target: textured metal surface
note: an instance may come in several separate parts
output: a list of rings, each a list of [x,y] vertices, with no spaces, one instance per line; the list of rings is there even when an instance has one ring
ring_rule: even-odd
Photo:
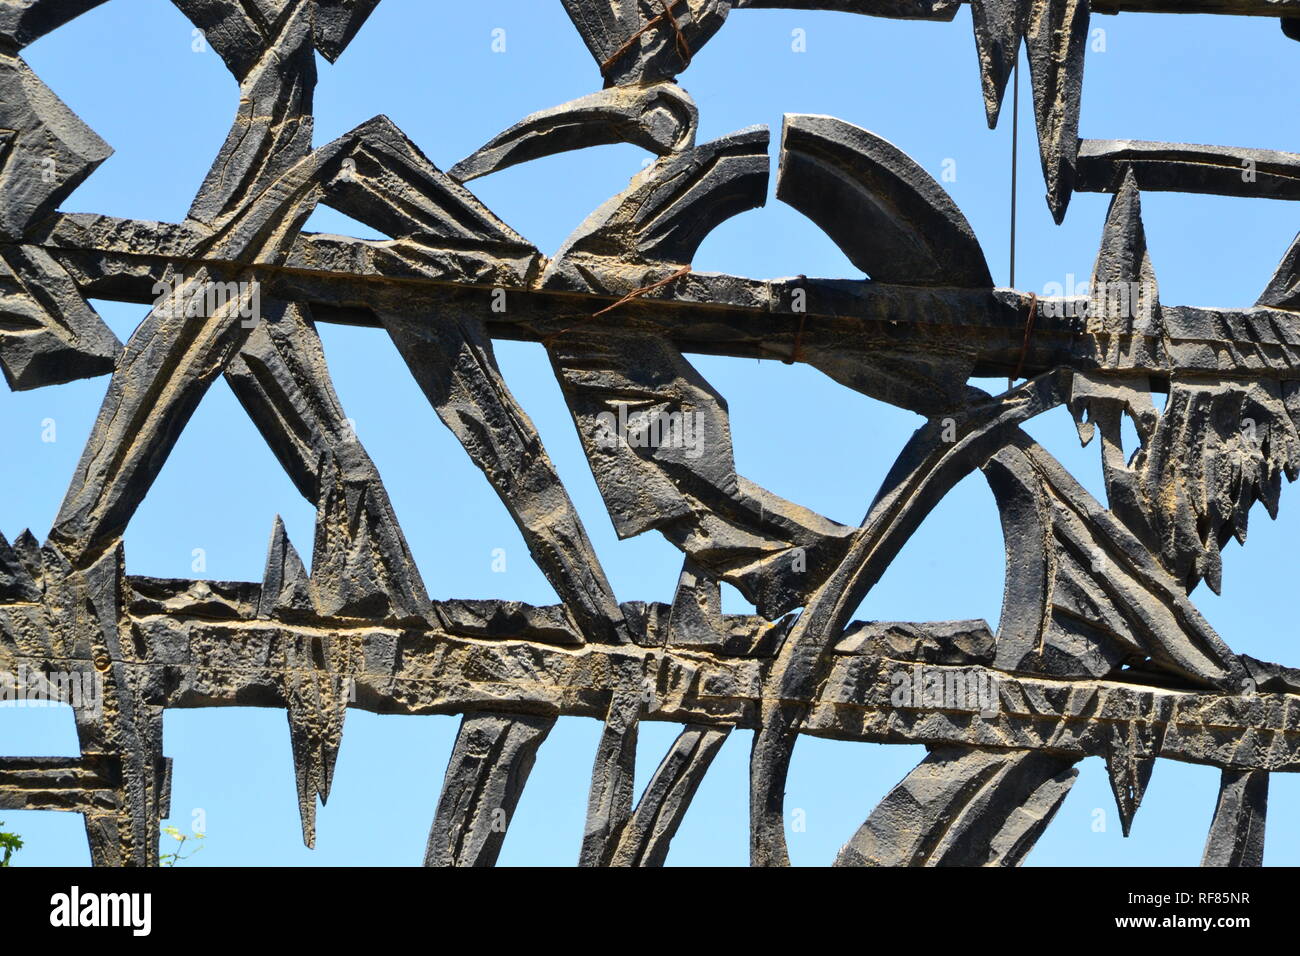
[[[751,729],[751,861],[785,865],[784,782],[799,736],[928,745],[932,753],[888,795],[838,855],[840,865],[1017,865],[1035,845],[1089,755],[1105,759],[1126,834],[1158,757],[1222,767],[1223,785],[1204,855],[1206,866],[1261,863],[1268,773],[1300,770],[1300,672],[1234,654],[1187,597],[1199,582],[1222,587],[1221,547],[1244,534],[1255,501],[1275,513],[1282,480],[1300,473],[1300,237],[1257,302],[1234,309],[1163,305],[1141,224],[1142,189],[1300,199],[1300,156],[1271,150],[1077,138],[1089,15],[1130,10],[1274,16],[1296,37],[1296,1],[972,0],[986,115],[993,125],[1022,39],[1027,49],[1048,205],[1059,223],[1076,188],[1114,193],[1088,298],[1051,299],[995,286],[982,249],[956,203],[916,162],[877,134],[829,117],[787,115],[780,139],[776,195],[817,223],[864,275],[839,279],[762,280],[690,270],[698,245],[721,221],[766,202],[772,135],[760,126],[697,144],[698,109],[675,80],[736,9],[783,6],[942,22],[956,14],[956,0],[561,0],[598,66],[599,91],[516,122],[449,171],[439,170],[391,121],[379,116],[318,150],[311,147],[315,52],[337,59],[379,0],[176,0],[241,84],[232,130],[181,224],[64,214],[59,205],[111,152],[23,63],[22,47],[96,5],[96,0],[0,0],[0,364],[13,390],[112,374],[103,406],[48,539],[0,540],[0,673],[85,672],[103,687],[94,707],[75,701],[81,758],[0,757],[0,807],[81,812],[95,865],[155,865],[171,782],[161,734],[163,709],[241,704],[287,710],[305,841],[313,844],[317,801],[327,799],[347,711],[464,715],[425,853],[428,865],[492,865],[542,741],[561,714],[601,720],[580,863],[658,866],[716,752],[733,728]],[[561,604],[430,600],[377,470],[353,433],[331,383],[316,321],[363,325],[390,336],[431,405],[508,508]],[[207,389],[223,375],[317,517],[311,575],[277,520],[261,583],[164,580],[128,575],[122,534]],[[808,363],[846,387],[926,416],[858,526],[839,525],[738,475],[724,400],[682,354],[690,351]],[[987,478],[1001,511],[1008,565],[1001,622],[851,622],[850,616],[923,519],[959,480],[978,470]],[[681,582],[668,603],[619,600],[532,422],[506,386],[492,351],[498,337],[544,343],[618,535],[660,533],[683,553]],[[609,142],[633,142],[658,156],[548,257],[494,215],[464,184],[521,162]],[[1021,426],[1055,406],[1069,407],[1085,441],[1099,435],[1108,501],[1095,501]],[[639,801],[632,788],[638,725],[648,719],[685,725]],[[301,232],[320,203],[392,237],[383,243]],[[124,347],[87,303],[98,296],[153,305]],[[756,615],[722,615],[718,589],[725,580],[755,605]],[[996,397],[967,384],[974,374],[1022,377]],[[1123,418],[1134,423],[1141,447],[1123,448]]]

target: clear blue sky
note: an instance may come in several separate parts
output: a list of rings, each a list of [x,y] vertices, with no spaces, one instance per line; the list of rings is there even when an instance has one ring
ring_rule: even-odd
[[[701,107],[701,141],[793,112],[833,114],[887,137],[937,176],[954,159],[958,179],[946,185],[980,237],[998,283],[1007,282],[1010,108],[997,131],[986,129],[968,8],[951,23],[899,22],[836,13],[736,11],[680,80]],[[419,864],[458,718],[349,716],[330,803],[319,813],[317,850],[301,846],[286,717],[281,710],[220,709],[167,712],[165,750],[175,761],[172,823],[187,830],[195,808],[206,813],[207,847],[190,864]],[[387,114],[444,169],[523,116],[600,88],[598,71],[557,0],[384,0],[335,67],[320,59],[315,138],[320,145],[378,113]],[[117,151],[64,205],[65,210],[179,222],[227,132],[238,89],[216,53],[192,51],[191,25],[165,0],[112,0],[25,51],[36,72]],[[1126,14],[1093,19],[1105,32],[1105,51],[1088,53],[1081,135],[1300,150],[1296,96],[1300,49],[1271,19]],[[321,325],[327,359],[346,411],[380,469],[431,596],[556,600],[500,501],[426,403],[391,343],[381,332]],[[129,573],[190,578],[193,548],[205,549],[208,578],[260,581],[273,518],[280,513],[304,558],[310,557],[314,511],[296,492],[223,381],[206,398],[125,535]],[[845,390],[806,366],[694,356],[691,360],[729,400],[740,474],[839,521],[857,523],[918,417]],[[1142,198],[1153,261],[1166,304],[1246,306],[1255,301],[1300,225],[1297,204],[1154,193]],[[999,619],[1004,560],[997,513],[982,478],[972,476],[933,513],[858,612],[866,620]],[[1160,760],[1129,840],[1122,837],[1102,762],[1092,758],[1028,864],[1197,864],[1217,793],[1218,770]],[[0,392],[0,529],[11,540],[26,527],[45,538],[105,392],[108,377],[25,393]],[[657,535],[617,542],[540,345],[499,343],[498,355],[509,384],[535,422],[575,500],[620,599],[671,600],[682,556]],[[924,754],[924,749],[803,740],[796,749],[786,808],[806,811],[807,831],[788,835],[795,864],[826,865],[878,801]],[[1295,664],[1295,617],[1275,595],[1292,596],[1300,501],[1289,489],[1275,524],[1256,509],[1247,547],[1226,550],[1223,598],[1198,588],[1198,605],[1234,650]],[[546,253],[639,170],[646,153],[623,145],[584,151],[521,166],[471,184],[474,193]],[[502,864],[571,863],[577,858],[598,723],[562,718],[545,744],[505,842]],[[1027,81],[1022,84],[1019,287],[1028,291],[1090,275],[1108,198],[1077,194],[1063,227],[1054,226],[1043,201]],[[703,243],[694,267],[759,277],[859,275],[812,223],[771,197],[768,207],[727,222]],[[675,841],[669,864],[746,863],[748,733],[734,733],[715,762]],[[47,812],[6,812],[2,818],[28,842],[14,865],[88,863],[80,816]],[[76,754],[70,710],[0,710],[0,754]],[[1300,780],[1272,777],[1267,864],[1300,864]],[[1102,493],[1096,448],[1081,449],[1066,409],[1058,409],[1029,427],[1097,496]],[[648,779],[678,727],[650,722],[642,728],[637,780]],[[94,303],[123,341],[145,314],[144,306]],[[307,228],[373,237],[351,220],[322,209]],[[492,549],[507,549],[507,573],[492,572]],[[41,442],[44,419],[56,420],[57,442]],[[492,52],[493,29],[506,30],[506,52]],[[794,29],[806,30],[807,52],[792,51]],[[729,588],[727,611],[748,609]],[[1095,808],[1104,810],[1105,832],[1094,830]]]

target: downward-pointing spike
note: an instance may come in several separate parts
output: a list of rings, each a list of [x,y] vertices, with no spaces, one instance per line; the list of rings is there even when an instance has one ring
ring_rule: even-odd
[[[314,13],[314,37],[316,50],[330,62],[336,62],[378,4],[380,0],[333,0],[333,2],[316,3]]]
[[[315,838],[316,800],[318,795],[322,804],[327,802],[339,750],[351,684],[338,658],[346,665],[346,649],[341,649],[340,638],[328,639],[314,637],[300,639],[289,646],[285,692],[304,841],[309,848],[314,848]]]
[[[1047,200],[1055,221],[1062,222],[1074,187],[1078,146],[1078,130],[1083,72],[1089,21],[1089,0],[1035,0],[1027,17],[1026,43],[1028,50],[1042,166],[1047,186]]]
[[[1140,756],[1137,751],[1138,730],[1132,725],[1117,724],[1112,726],[1111,738],[1106,760],[1111,789],[1116,799],[1123,835],[1128,838],[1134,816],[1141,803],[1153,769],[1155,758],[1151,756]]]
[[[972,18],[988,125],[990,129],[996,127],[1008,80],[1016,64],[1026,17],[1025,0],[971,0]]]

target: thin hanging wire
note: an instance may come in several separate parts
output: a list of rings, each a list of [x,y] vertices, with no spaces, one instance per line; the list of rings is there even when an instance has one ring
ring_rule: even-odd
[[[1017,205],[1017,171],[1019,98],[1019,62],[1018,57],[1013,72],[1012,146],[1011,153],[1010,235],[1009,276],[1009,286],[1015,288]]]
[[[1010,208],[1009,269],[1009,287],[1015,289],[1017,206],[1016,208],[1017,193],[1018,118],[1020,101],[1019,92],[1019,56],[1013,68],[1013,94],[1012,129]],[[1014,387],[1014,377],[1008,377],[1008,392]]]

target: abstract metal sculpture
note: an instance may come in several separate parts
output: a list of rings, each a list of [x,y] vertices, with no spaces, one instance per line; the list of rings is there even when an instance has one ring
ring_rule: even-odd
[[[1300,199],[1300,154],[1077,138],[1089,13],[1134,10],[1276,16],[1299,39],[1300,0],[970,0],[990,126],[1023,38],[1028,50],[1047,201],[1059,223],[1075,189],[1113,193],[1089,297],[1051,299],[997,287],[968,222],[936,181],[884,138],[831,117],[786,116],[776,194],[820,226],[868,278],[761,280],[691,271],[695,249],[715,226],[767,198],[769,130],[755,127],[697,146],[695,103],[674,81],[735,8],[787,7],[949,21],[959,0],[561,0],[599,65],[604,90],[524,119],[444,173],[383,116],[316,150],[311,145],[315,51],[336,60],[379,0],[176,0],[241,83],[234,126],[184,222],[172,224],[63,213],[58,206],[111,152],[22,62],[21,48],[104,0],[0,0],[0,362],[11,389],[31,389],[111,373],[107,396],[48,540],[0,538],[0,672],[93,671],[105,688],[100,707],[77,706],[80,758],[0,758],[0,807],[81,812],[95,865],[155,865],[171,780],[161,738],[163,709],[231,704],[287,708],[305,841],[313,844],[316,800],[327,798],[347,707],[390,713],[464,715],[426,849],[428,865],[491,865],[540,745],[561,714],[603,720],[579,862],[588,865],[658,865],[716,751],[734,728],[751,729],[751,862],[786,864],[782,794],[798,736],[928,745],[931,754],[886,797],[839,854],[838,864],[1005,865],[1021,862],[1070,789],[1082,757],[1105,759],[1126,834],[1158,756],[1213,765],[1224,772],[1205,865],[1261,863],[1268,773],[1300,770],[1300,672],[1233,653],[1187,599],[1199,580],[1220,589],[1220,550],[1300,467],[1300,238],[1255,306],[1232,310],[1162,305],[1144,240],[1140,192],[1171,190]],[[387,331],[433,406],[508,507],[562,605],[429,600],[376,468],[350,429],[328,375],[315,322],[345,322]],[[121,535],[206,390],[222,374],[317,515],[311,575],[277,521],[261,583],[165,580],[127,575]],[[724,401],[682,355],[690,351],[808,363],[847,387],[928,417],[901,453],[860,526],[840,526],[736,474]],[[1008,557],[1001,622],[853,623],[848,618],[935,503],[973,470],[985,475],[999,504]],[[618,601],[533,425],[507,389],[493,356],[494,337],[544,343],[619,536],[658,531],[684,553],[682,576],[671,604]],[[494,216],[463,184],[519,162],[610,141],[639,144],[660,156],[548,257]],[[1095,501],[1021,426],[1059,404],[1074,412],[1084,441],[1099,432],[1109,508]],[[632,783],[638,723],[668,720],[685,726],[635,806]],[[384,243],[302,232],[303,223],[322,202],[387,234]],[[86,302],[91,297],[154,305],[124,348]],[[722,615],[720,581],[736,586],[758,613]],[[1023,380],[995,397],[966,384],[973,374]],[[699,447],[662,439],[689,421],[704,429]],[[1126,454],[1120,433],[1128,415],[1142,444]],[[953,689],[994,687],[969,707]]]

